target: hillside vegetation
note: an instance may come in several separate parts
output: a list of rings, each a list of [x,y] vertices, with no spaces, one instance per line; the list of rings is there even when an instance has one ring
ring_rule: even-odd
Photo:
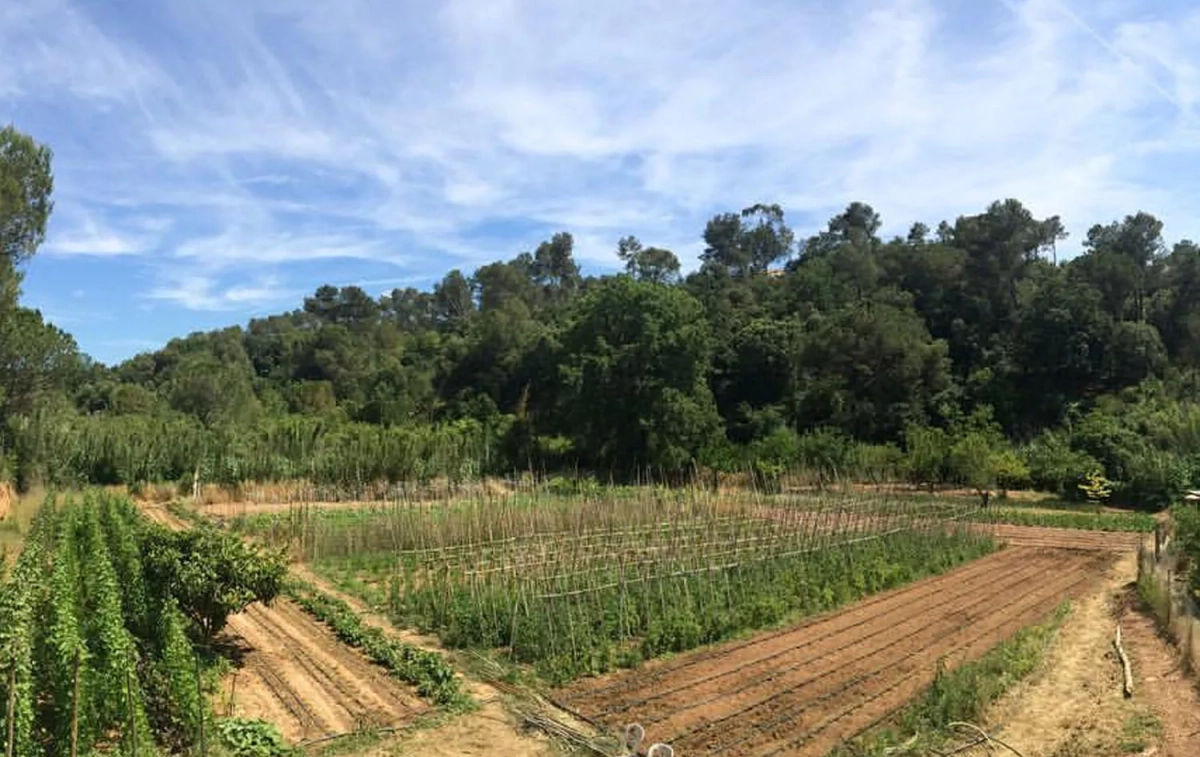
[[[575,261],[571,234],[563,232],[527,251],[468,272],[451,270],[430,290],[398,289],[377,298],[357,287],[321,286],[295,310],[209,333],[195,333],[111,367],[83,356],[70,336],[18,303],[23,263],[37,251],[50,215],[50,151],[9,126],[0,138],[0,478],[51,484],[303,480],[340,484],[540,471],[590,472],[602,480],[647,477],[667,481],[702,470],[748,472],[767,485],[789,467],[827,478],[896,479],[987,488],[1032,486],[1080,498],[1080,484],[1106,478],[1115,502],[1154,507],[1170,503],[1200,472],[1200,406],[1194,400],[1200,356],[1200,246],[1188,240],[1168,243],[1155,216],[1140,211],[1090,227],[1075,258],[1057,261],[1056,247],[1065,237],[1059,217],[1039,218],[1013,198],[931,228],[918,222],[903,236],[881,237],[882,219],[866,204],[854,202],[811,237],[796,235],[780,206],[762,204],[714,216],[700,232],[705,244],[699,268],[684,275],[675,254],[630,237],[614,241],[623,272],[585,276]]]

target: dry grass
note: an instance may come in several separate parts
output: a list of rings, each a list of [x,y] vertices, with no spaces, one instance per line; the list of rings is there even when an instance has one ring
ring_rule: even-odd
[[[15,492],[10,484],[6,483],[0,483],[0,521],[5,521],[8,517],[16,496]]]
[[[0,517],[0,559],[6,558],[10,563],[15,562],[31,523],[46,496],[46,492],[42,487],[37,487],[23,494],[17,494],[10,485],[5,484],[0,487],[0,499],[3,503],[3,517]]]

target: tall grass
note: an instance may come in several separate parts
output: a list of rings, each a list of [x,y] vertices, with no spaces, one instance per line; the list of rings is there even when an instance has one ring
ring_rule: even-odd
[[[358,488],[378,482],[422,481],[439,476],[461,481],[477,478],[492,468],[496,457],[496,442],[488,428],[471,420],[441,425],[388,428],[362,423],[328,423],[319,418],[297,417],[275,419],[253,427],[207,427],[183,417],[113,416],[81,416],[59,425],[49,424],[39,431],[37,459],[43,476],[51,483],[62,485],[89,483],[102,485],[190,481],[198,473],[201,481],[231,485],[247,482],[306,480],[319,484]]]

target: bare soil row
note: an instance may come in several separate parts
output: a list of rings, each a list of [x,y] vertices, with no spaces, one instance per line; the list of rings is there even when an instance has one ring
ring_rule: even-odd
[[[608,677],[581,681],[556,694],[566,705],[613,729],[634,721],[642,723],[655,740],[668,741],[683,753],[698,755],[820,755],[894,711],[931,683],[940,660],[950,667],[978,657],[1023,626],[1042,620],[1062,601],[1079,595],[1098,579],[1114,557],[1110,550],[1049,549],[1037,547],[1013,547],[949,572],[863,601],[846,609],[782,631],[765,634]]]
[[[1063,528],[1037,527],[1003,524],[988,524],[978,526],[987,530],[999,540],[1011,546],[1022,546],[1088,550],[1103,550],[1124,553],[1135,551],[1148,535],[1134,532],[1110,532]]]
[[[240,667],[226,682],[217,709],[274,723],[289,742],[299,742],[368,728],[405,725],[430,708],[411,689],[393,678],[357,651],[341,643],[330,630],[288,599],[278,598],[269,607],[256,603],[230,618],[219,642],[233,650]],[[161,507],[146,506],[142,510],[152,519],[174,529],[188,528],[188,524]]]
[[[398,726],[410,721],[428,707],[411,691],[354,650],[339,642],[329,631],[289,600],[278,599],[269,607],[256,604],[229,620],[227,643],[238,649],[242,667],[231,689],[236,709],[244,715],[265,718],[277,724],[286,738],[297,741],[350,732],[368,727]]]

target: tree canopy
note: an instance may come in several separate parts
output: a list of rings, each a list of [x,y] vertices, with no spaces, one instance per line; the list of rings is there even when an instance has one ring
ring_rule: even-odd
[[[843,471],[853,458],[913,478],[967,481],[963,460],[987,460],[974,484],[1018,478],[1006,453],[1021,454],[1031,483],[1067,491],[1097,470],[1118,484],[1113,496],[1160,497],[1200,478],[1200,408],[1194,400],[1200,366],[1200,247],[1188,240],[1168,243],[1159,220],[1144,210],[1091,226],[1074,258],[1059,259],[1065,229],[1059,216],[1039,217],[1016,199],[1000,199],[975,214],[929,223],[904,219],[909,231],[886,239],[884,219],[865,202],[854,202],[806,237],[795,233],[782,206],[765,202],[716,214],[699,231],[700,265],[685,275],[674,252],[627,235],[615,241],[614,273],[586,275],[575,259],[575,239],[565,230],[524,251],[468,271],[451,270],[429,290],[398,289],[376,296],[356,286],[322,285],[293,310],[213,332],[192,334],[114,366],[100,366],[79,353],[73,339],[18,303],[22,269],[45,235],[52,185],[49,150],[10,127],[0,131],[0,439],[4,474],[107,483],[200,474],[215,479],[342,476],[464,475],[558,468],[623,478],[654,470],[674,474],[701,466],[735,469],[762,455],[809,460]],[[986,434],[966,421],[987,416]]]

